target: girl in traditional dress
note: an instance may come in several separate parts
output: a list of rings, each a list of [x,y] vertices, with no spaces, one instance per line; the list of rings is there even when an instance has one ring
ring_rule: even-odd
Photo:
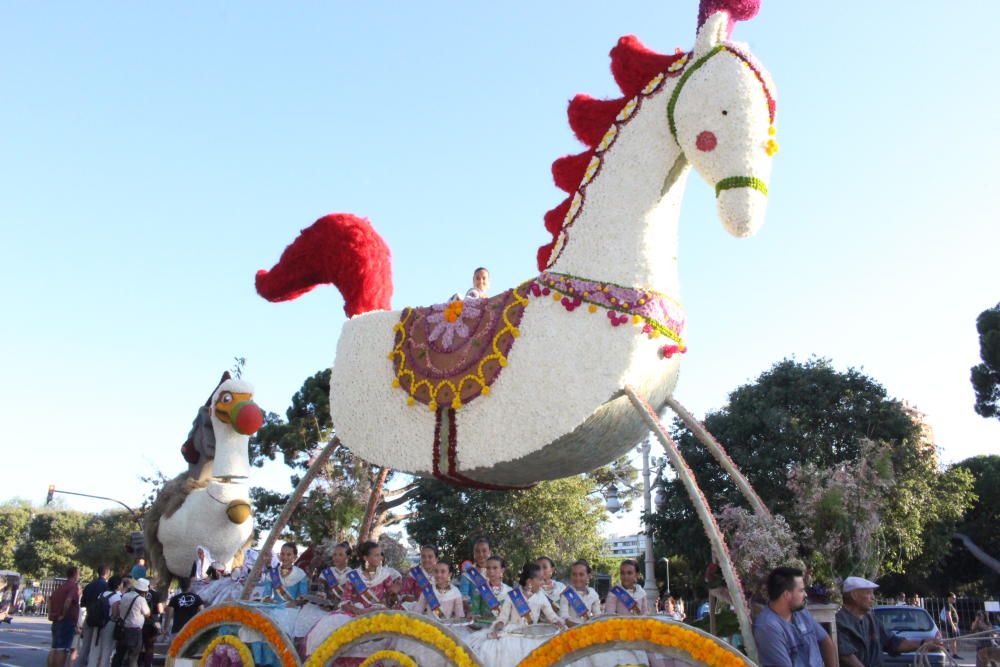
[[[294,564],[298,554],[297,545],[292,542],[286,542],[281,548],[279,555],[279,564],[278,568],[280,583],[277,587],[270,576],[264,581],[264,601],[282,603],[288,606],[297,606],[302,603],[298,600],[309,592],[309,583],[305,572]]]
[[[483,664],[496,665],[516,665],[532,651],[550,638],[552,633],[533,635],[521,634],[527,626],[536,625],[542,619],[556,625],[560,629],[565,629],[565,625],[552,608],[551,602],[542,590],[541,569],[537,563],[527,563],[519,578],[520,588],[510,591],[505,597],[499,616],[488,632],[479,632],[466,641],[470,648],[476,652]],[[514,596],[526,604],[526,610],[518,611]]]
[[[570,568],[570,587],[564,591],[560,601],[560,617],[566,621],[567,625],[577,625],[585,622],[590,619],[601,615],[601,607],[600,598],[595,589],[589,586],[591,575],[591,568],[586,560],[577,560]],[[585,611],[581,614],[566,594],[566,590],[571,590],[582,604]]]
[[[473,564],[480,572],[484,571],[488,558],[492,555],[490,542],[486,537],[481,537],[474,542],[473,547]],[[475,584],[464,572],[459,583],[459,587],[467,613],[468,612],[473,594],[476,589]]]
[[[494,597],[502,604],[506,599],[511,587],[503,582],[502,578],[506,568],[506,563],[502,557],[493,554],[487,560],[484,576],[487,580]],[[471,600],[470,615],[478,624],[492,625],[500,612],[500,608],[494,610],[476,589]]]
[[[401,598],[403,608],[411,611],[415,610],[417,601],[421,594],[421,587],[411,570],[404,578],[402,583]],[[433,545],[425,545],[420,547],[420,561],[419,568],[428,582],[434,582],[436,569],[438,562],[438,548]]]
[[[457,587],[452,584],[452,566],[449,562],[440,561],[436,563],[432,581],[434,582],[433,592],[439,604],[437,610],[432,610],[424,592],[420,594],[415,607],[412,611],[441,619],[464,618],[464,612],[461,594]]]
[[[360,614],[370,610],[375,606],[379,608],[400,608],[398,603],[402,585],[402,576],[398,571],[384,565],[380,547],[375,541],[369,541],[359,545],[359,553],[362,558],[362,565],[348,575],[348,583],[345,587],[345,597],[341,609],[349,613]],[[356,585],[359,581],[364,587],[363,591]]]
[[[281,547],[277,572],[271,571],[265,579],[263,590],[264,597],[263,602],[273,604],[272,608],[262,609],[287,635],[294,638],[296,634],[296,621],[299,614],[299,609],[306,601],[302,598],[309,592],[309,583],[305,572],[294,564],[298,554],[297,544],[287,541]],[[277,665],[282,664],[259,633],[241,625],[239,629],[239,638],[250,646],[255,664],[268,665]]]
[[[638,584],[637,561],[630,559],[625,559],[619,566],[620,585],[613,587],[606,598],[605,609],[605,615],[646,615],[652,613],[645,592]]]
[[[560,607],[560,602],[563,590],[565,590],[565,584],[553,579],[556,572],[554,561],[549,556],[540,556],[535,560],[541,569],[542,581],[542,590],[548,598],[552,606],[554,611],[558,612]]]

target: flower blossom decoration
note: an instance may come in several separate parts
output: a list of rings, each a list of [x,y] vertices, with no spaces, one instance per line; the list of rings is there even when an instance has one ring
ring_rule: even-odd
[[[462,321],[466,318],[473,319],[478,318],[481,314],[479,307],[470,300],[462,301],[457,300],[444,304],[439,304],[432,306],[434,311],[427,319],[428,323],[434,325],[428,337],[429,341],[436,341],[440,338],[442,347],[450,348],[456,334],[461,338],[466,338],[471,334],[468,326]]]

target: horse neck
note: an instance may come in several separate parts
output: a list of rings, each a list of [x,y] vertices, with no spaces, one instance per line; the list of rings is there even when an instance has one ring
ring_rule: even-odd
[[[667,127],[666,106],[676,79],[671,79],[660,91],[646,98],[627,123],[621,126],[614,144],[603,154],[601,167],[596,177],[585,187],[582,207],[574,222],[566,229],[567,237],[561,254],[549,270],[594,280],[648,288],[677,297],[679,293],[677,270],[677,225],[689,167]]]

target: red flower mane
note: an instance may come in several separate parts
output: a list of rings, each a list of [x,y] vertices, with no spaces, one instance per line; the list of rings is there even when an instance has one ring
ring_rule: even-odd
[[[539,271],[547,268],[555,242],[561,232],[574,195],[581,183],[596,148],[627,102],[638,95],[648,83],[658,75],[667,71],[671,64],[683,57],[684,53],[679,50],[674,54],[666,55],[655,52],[647,48],[633,35],[621,37],[617,44],[610,52],[612,74],[624,97],[607,100],[596,99],[584,94],[578,94],[569,102],[568,113],[570,127],[581,142],[588,146],[588,150],[582,153],[561,157],[552,163],[552,173],[555,185],[570,196],[544,215],[545,228],[552,234],[553,241],[539,248],[537,255]]]

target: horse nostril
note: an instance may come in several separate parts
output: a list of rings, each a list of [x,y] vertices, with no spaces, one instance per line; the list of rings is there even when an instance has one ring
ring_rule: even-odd
[[[709,152],[715,149],[717,145],[717,139],[713,132],[707,131],[703,131],[696,136],[696,146],[700,151]]]

